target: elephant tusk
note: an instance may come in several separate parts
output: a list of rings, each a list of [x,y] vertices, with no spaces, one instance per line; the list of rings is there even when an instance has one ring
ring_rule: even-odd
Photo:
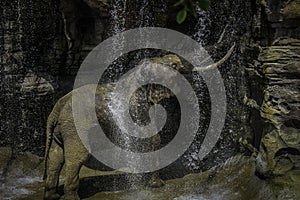
[[[231,55],[234,49],[235,45],[235,43],[234,43],[224,57],[217,62],[207,66],[203,67],[195,67],[191,70],[195,72],[196,71],[203,71],[212,69],[217,67],[224,63]]]

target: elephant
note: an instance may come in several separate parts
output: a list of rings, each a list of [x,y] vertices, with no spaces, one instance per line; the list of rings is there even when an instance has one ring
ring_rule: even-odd
[[[82,166],[93,167],[92,161],[93,159],[89,151],[82,143],[77,133],[72,112],[72,93],[77,91],[82,91],[87,93],[91,92],[93,88],[97,88],[95,95],[95,109],[98,120],[103,130],[109,139],[116,142],[118,137],[119,145],[125,148],[129,148],[134,151],[151,151],[159,148],[160,144],[160,136],[157,134],[151,137],[149,142],[141,140],[139,144],[134,139],[126,146],[123,145],[122,135],[113,135],[112,132],[116,133],[116,126],[113,120],[109,104],[111,100],[112,94],[116,86],[114,83],[96,85],[85,85],[70,92],[58,100],[48,118],[47,123],[47,135],[45,159],[45,171],[44,175],[45,185],[44,199],[50,200],[61,198],[57,191],[59,180],[59,175],[64,164],[65,166],[66,174],[64,186],[64,199],[80,199],[77,193],[79,185],[79,173]],[[130,112],[133,113],[132,117],[139,123],[147,123],[150,119],[148,113],[151,106],[160,102],[164,99],[169,99],[175,96],[169,89],[162,86],[150,84],[141,88],[134,93],[131,99],[130,108]],[[156,64],[168,66],[176,70],[184,68],[179,57],[175,55],[170,54],[160,57],[146,59],[141,62],[145,63]],[[164,184],[156,171],[151,176],[149,185],[153,187],[159,187]],[[171,72],[169,79],[171,81],[176,75],[175,71],[173,75]],[[87,136],[92,126],[87,125],[91,127],[85,127]],[[134,77],[138,76],[135,73]],[[142,73],[140,70],[138,73]]]
[[[73,118],[72,107],[72,96],[73,92],[78,92],[89,93],[96,88],[95,97],[95,108],[97,119],[106,135],[110,140],[119,142],[118,145],[129,150],[147,152],[159,149],[161,145],[161,139],[159,133],[150,137],[150,141],[132,139],[128,141],[123,139],[122,135],[115,131],[116,125],[112,117],[112,113],[109,106],[116,84],[110,82],[109,84],[93,85],[85,85],[70,92],[58,100],[48,118],[47,123],[47,136],[45,156],[45,171],[44,175],[45,185],[44,199],[48,200],[59,199],[60,195],[57,192],[59,181],[59,176],[63,165],[65,165],[66,173],[64,188],[64,198],[67,200],[75,200],[80,199],[78,194],[79,180],[79,173],[82,166],[84,165],[88,167],[95,166],[90,162],[93,160],[89,150],[83,145],[77,133]],[[174,93],[169,89],[159,85],[151,84],[143,87],[133,94],[130,103],[130,112],[133,113],[131,117],[138,124],[146,124],[150,122],[149,111],[153,104],[160,104],[163,100],[175,98]],[[189,68],[183,65],[181,60],[177,55],[169,54],[159,57],[144,59],[139,65],[148,64],[146,65],[165,66],[173,69],[174,73],[167,73],[168,82],[176,86],[176,80],[177,72],[184,73],[189,73],[197,71],[210,70],[219,66],[229,58],[233,51],[235,43],[221,60],[207,66]],[[156,171],[150,179],[150,185],[154,187],[158,187],[164,184]],[[129,78],[137,80],[140,78],[147,77],[147,74],[143,74],[143,67]],[[88,136],[93,126],[84,127],[85,133]],[[164,67],[158,67],[156,73],[165,74]]]

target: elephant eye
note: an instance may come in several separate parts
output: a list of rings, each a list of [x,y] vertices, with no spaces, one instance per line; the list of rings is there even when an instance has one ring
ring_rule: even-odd
[[[177,64],[173,63],[171,66],[172,68],[176,69],[177,68]]]

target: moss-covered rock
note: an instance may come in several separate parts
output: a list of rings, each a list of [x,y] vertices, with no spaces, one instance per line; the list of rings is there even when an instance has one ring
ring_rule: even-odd
[[[299,0],[284,1],[272,0],[259,1],[256,8],[257,12],[254,18],[252,32],[253,41],[249,40],[251,45],[249,45],[254,52],[258,53],[257,58],[250,62],[249,73],[249,83],[255,86],[250,89],[250,97],[257,101],[256,111],[252,111],[259,113],[258,118],[262,120],[262,129],[256,129],[255,135],[260,135],[261,137],[259,150],[256,161],[256,172],[263,177],[272,177],[277,180],[279,176],[284,176],[295,173],[299,170],[300,146],[300,95],[299,91],[300,81],[300,40],[299,36],[300,16],[298,11],[300,6]],[[296,179],[290,179],[282,184],[295,185]],[[287,197],[284,192],[276,197],[280,198]]]
[[[264,99],[262,104],[260,113],[268,125],[266,125],[264,131],[265,135],[262,140],[261,149],[261,155],[267,163],[266,165],[260,164],[257,166],[267,166],[267,170],[259,167],[257,170],[265,174],[281,175],[298,166],[297,159],[293,162],[291,157],[300,157],[300,132],[299,128],[300,116],[299,106],[300,100],[299,87],[300,83],[299,79],[300,75],[299,64],[300,66],[300,49],[299,40],[293,39],[285,39],[282,41],[280,40],[276,42],[280,45],[264,47],[259,58],[261,65],[263,75],[266,80],[266,85],[264,91]]]
[[[298,36],[299,30],[293,28],[300,26],[296,23],[292,23],[291,19],[295,19],[299,20],[299,0],[284,3],[277,1],[272,2],[267,0],[263,5],[267,19],[260,18],[264,24],[274,28],[274,34],[269,34],[267,44],[261,44],[261,49],[256,66],[256,73],[262,77],[263,81],[262,85],[263,91],[263,100],[260,106],[260,115],[264,121],[264,126],[262,132],[262,137],[259,154],[257,158],[257,171],[262,176],[267,177],[286,174],[299,169],[300,147],[300,129],[299,125],[300,119],[300,95],[299,91],[300,81],[300,41]],[[266,29],[262,29],[262,34],[266,33]]]

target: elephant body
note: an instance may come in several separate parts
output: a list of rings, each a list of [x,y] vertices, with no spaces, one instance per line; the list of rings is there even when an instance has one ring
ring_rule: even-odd
[[[111,110],[109,106],[115,86],[115,84],[94,85],[88,85],[78,88],[67,94],[58,100],[48,118],[47,125],[47,138],[45,158],[45,192],[44,199],[59,199],[60,197],[57,192],[59,177],[63,165],[65,165],[66,174],[64,188],[64,198],[72,200],[80,199],[77,193],[79,185],[79,173],[82,166],[85,165],[88,167],[92,166],[91,159],[92,157],[88,150],[83,144],[78,136],[74,122],[72,110],[72,92],[77,92],[90,93],[96,86],[95,103],[95,109],[98,120],[103,130],[109,139],[115,142],[123,148],[128,148],[133,151],[152,151],[159,148],[161,139],[158,133],[147,140],[137,140],[133,139],[128,141],[124,139],[118,130],[112,118]],[[131,99],[130,112],[133,113],[132,117],[138,123],[145,123],[149,122],[149,110],[151,106],[158,103],[165,98],[169,99],[174,96],[171,91],[161,86],[155,85],[149,85],[140,89],[134,93]],[[180,59],[176,56],[171,55],[160,58],[155,58],[153,62],[167,65],[171,67],[177,66],[181,66]],[[153,173],[151,178],[153,186],[157,187],[164,183],[159,179],[158,173]],[[90,131],[93,127],[93,125],[87,125],[84,129],[88,137]]]

